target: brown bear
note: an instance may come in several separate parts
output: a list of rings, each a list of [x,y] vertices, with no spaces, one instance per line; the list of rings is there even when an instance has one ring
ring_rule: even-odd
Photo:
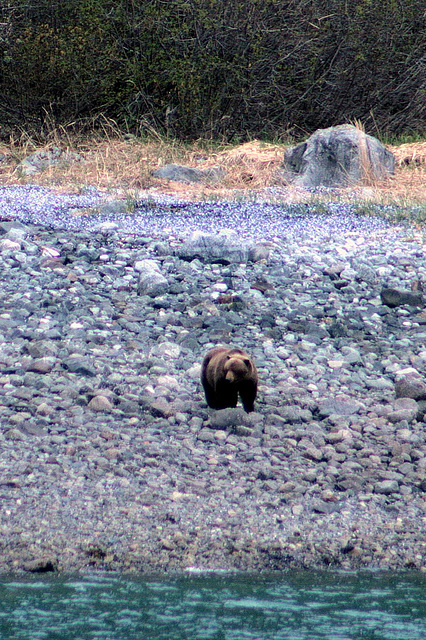
[[[251,357],[240,348],[228,348],[219,346],[211,349],[204,358],[201,371],[201,380],[208,406],[216,410],[236,407],[239,394],[245,411],[250,412],[254,411],[254,401],[257,393],[258,377],[255,365]]]

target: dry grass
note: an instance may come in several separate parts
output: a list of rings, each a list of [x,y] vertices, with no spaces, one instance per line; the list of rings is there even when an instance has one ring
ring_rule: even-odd
[[[18,162],[31,153],[42,148],[24,135],[19,139],[0,146],[0,184],[5,185],[30,183],[48,186],[63,191],[77,191],[86,185],[93,185],[102,190],[118,190],[126,195],[143,190],[180,194],[196,199],[208,197],[243,197],[250,194],[258,194],[275,183],[274,176],[282,163],[285,145],[263,143],[256,140],[237,146],[209,146],[198,142],[190,146],[172,141],[165,141],[155,138],[145,141],[111,132],[107,135],[82,138],[69,136],[60,131],[44,149],[54,146],[80,154],[83,160],[61,167],[51,167],[40,173],[27,177],[21,177],[17,168]],[[367,188],[358,190],[362,198],[392,203],[426,202],[426,141],[389,147],[396,157],[396,170],[394,175],[386,179],[370,183]],[[227,178],[219,185],[210,187],[177,183],[153,178],[151,172],[167,163],[183,164],[204,169],[220,165],[227,171]],[[310,200],[312,195],[290,187],[282,190],[284,200]],[[354,189],[343,189],[338,191],[341,200],[354,196]]]
[[[426,203],[426,141],[423,142],[403,144],[398,146],[388,146],[388,149],[394,154],[396,161],[395,174],[385,180],[378,182],[375,186],[375,190],[382,200],[414,202]]]

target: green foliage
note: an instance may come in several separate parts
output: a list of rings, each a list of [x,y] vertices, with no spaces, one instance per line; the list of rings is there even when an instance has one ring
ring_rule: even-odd
[[[368,129],[393,135],[425,133],[425,54],[426,32],[423,0],[382,0],[302,0],[143,0],[5,0],[0,16],[0,119],[5,123],[42,127],[47,115],[59,124],[104,114],[134,132],[153,130],[182,138],[213,137],[279,136],[287,133],[302,134],[324,126],[360,119]]]

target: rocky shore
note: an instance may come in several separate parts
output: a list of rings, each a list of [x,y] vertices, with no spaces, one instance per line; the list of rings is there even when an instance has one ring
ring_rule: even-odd
[[[264,242],[239,238],[241,253],[221,255],[200,253],[198,236],[188,245],[185,234],[174,229],[129,233],[116,224],[81,231],[32,223],[29,213],[23,223],[3,211],[0,233],[0,572],[110,570],[148,572],[211,570],[265,571],[292,568],[365,568],[426,570],[426,345],[426,314],[423,308],[422,281],[426,281],[424,238],[420,231],[373,221],[330,227],[323,216],[312,223],[317,233],[279,233],[279,215],[272,235],[263,230]],[[207,408],[199,380],[202,357],[215,344],[241,346],[254,357],[261,382],[255,412],[247,415],[241,408],[215,412]]]

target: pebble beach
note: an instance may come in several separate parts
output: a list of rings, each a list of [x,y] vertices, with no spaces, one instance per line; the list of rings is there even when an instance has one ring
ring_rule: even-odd
[[[321,206],[233,202],[191,203],[169,197],[143,198],[132,213],[118,202],[104,202],[96,190],[80,195],[59,195],[41,187],[0,187],[0,572],[107,571],[150,573],[221,571],[257,572],[292,569],[337,569],[426,570],[426,317],[421,286],[426,280],[424,236],[419,228],[391,223],[384,210],[363,218],[347,203],[336,202]],[[254,413],[247,414],[239,407],[215,412],[207,407],[200,383],[201,360],[208,349],[217,344],[243,347],[256,361],[260,382]],[[237,233],[241,247],[248,247],[247,259],[215,261],[181,251],[195,230],[215,236],[227,229]],[[383,298],[383,289],[394,291],[392,299]]]

